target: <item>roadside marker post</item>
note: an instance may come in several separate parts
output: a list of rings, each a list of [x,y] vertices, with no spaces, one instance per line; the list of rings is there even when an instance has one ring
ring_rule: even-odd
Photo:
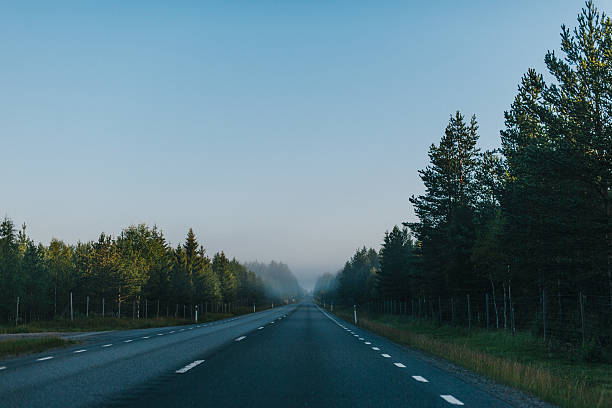
[[[356,309],[356,305],[354,305],[354,324],[357,325],[357,320]]]

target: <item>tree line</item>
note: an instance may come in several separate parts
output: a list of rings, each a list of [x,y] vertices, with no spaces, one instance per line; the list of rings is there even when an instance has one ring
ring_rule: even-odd
[[[289,299],[297,295],[293,287],[288,290],[273,276],[264,279],[234,258],[230,259],[221,251],[208,258],[203,246],[199,244],[192,229],[188,231],[184,242],[172,248],[158,228],[142,225],[126,227],[116,238],[102,232],[97,241],[69,245],[60,240],[52,239],[49,245],[37,244],[27,235],[25,223],[18,232],[12,221],[6,216],[0,225],[0,320],[15,319],[17,297],[21,301],[20,319],[25,321],[66,315],[71,293],[78,294],[82,301],[86,295],[93,305],[106,300],[106,314],[118,313],[118,305],[144,301],[163,303],[166,314],[183,315],[185,305],[201,305],[212,311],[225,304],[243,305],[247,306]],[[295,278],[285,264],[285,273]],[[274,286],[276,290],[270,291],[268,286]]]
[[[440,141],[429,148],[429,165],[418,172],[426,191],[410,198],[417,220],[386,232],[380,252],[360,248],[337,275],[327,274],[319,279],[315,291],[317,295],[341,301],[358,303],[375,299],[405,300],[423,297],[443,299],[487,292],[496,304],[509,295],[531,299],[541,310],[536,313],[578,319],[583,294],[596,302],[597,328],[609,328],[612,323],[612,233],[611,229],[612,141],[612,21],[589,0],[578,16],[576,29],[571,30],[564,25],[561,29],[561,55],[549,51],[544,59],[551,82],[545,82],[543,75],[531,69],[522,77],[516,97],[505,114],[505,127],[500,133],[500,148],[482,151],[478,146],[478,124],[475,115],[468,119],[460,112],[452,114]]]

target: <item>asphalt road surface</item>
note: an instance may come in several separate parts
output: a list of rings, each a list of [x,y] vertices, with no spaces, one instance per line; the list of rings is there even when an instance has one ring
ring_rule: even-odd
[[[290,305],[213,323],[176,327],[114,332],[98,335],[75,347],[0,362],[0,407],[336,407],[510,407],[487,392],[417,358],[411,351],[330,315],[308,300],[298,305]]]

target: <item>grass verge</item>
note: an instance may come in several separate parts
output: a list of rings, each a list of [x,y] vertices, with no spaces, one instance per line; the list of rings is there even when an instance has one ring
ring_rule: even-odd
[[[492,379],[499,383],[523,390],[544,400],[563,407],[594,408],[612,407],[612,365],[601,363],[588,363],[573,361],[559,353],[553,353],[538,339],[527,333],[518,333],[514,336],[509,333],[501,331],[471,330],[415,321],[406,316],[372,315],[361,313],[359,317],[359,326],[404,345],[416,348],[449,361]],[[352,309],[335,308],[334,313],[348,321],[353,320]]]
[[[124,317],[120,318],[112,317],[95,317],[75,317],[73,321],[69,319],[60,319],[33,321],[26,324],[16,326],[12,325],[6,325],[0,326],[0,334],[19,333],[54,332],[75,332],[98,331],[139,329],[172,326],[185,325],[194,323],[192,319],[168,318],[164,317],[144,319],[135,319]],[[229,314],[211,313],[200,315],[198,322],[206,322],[223,319],[234,316]]]
[[[44,337],[42,338],[12,339],[8,340],[0,341],[0,358],[29,353],[35,353],[58,347],[66,346],[75,343],[71,341],[55,337]]]

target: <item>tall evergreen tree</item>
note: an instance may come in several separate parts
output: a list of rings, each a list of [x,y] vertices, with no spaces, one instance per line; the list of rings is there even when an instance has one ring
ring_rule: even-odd
[[[407,228],[401,228],[394,226],[391,232],[386,233],[380,253],[380,270],[377,275],[377,284],[380,295],[383,299],[404,300],[413,295],[417,292],[417,277],[415,263],[413,257],[413,245]]]
[[[469,280],[473,279],[470,258],[472,245],[475,238],[473,218],[478,195],[478,187],[474,180],[479,163],[479,150],[476,145],[478,140],[477,126],[475,115],[467,125],[461,112],[456,112],[451,118],[438,147],[432,144],[429,150],[430,165],[418,172],[425,186],[425,195],[410,198],[419,221],[414,223],[405,223],[415,234],[420,244],[423,270],[432,284],[429,290],[439,293],[443,292],[448,293],[457,288],[465,288]]]

